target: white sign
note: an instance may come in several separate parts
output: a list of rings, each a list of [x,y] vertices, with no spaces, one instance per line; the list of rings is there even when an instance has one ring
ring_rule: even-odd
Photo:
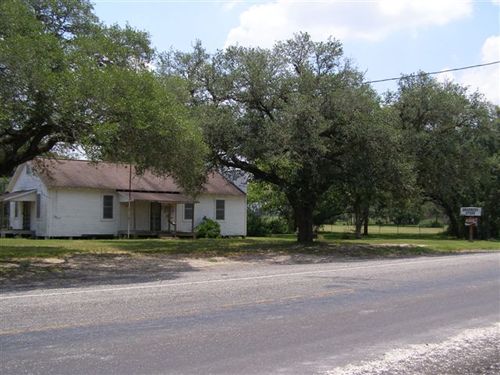
[[[460,215],[463,216],[467,216],[471,217],[476,216],[481,216],[482,208],[480,207],[461,207],[460,211]]]
[[[465,225],[468,226],[477,226],[478,224],[478,217],[467,217],[465,221]]]

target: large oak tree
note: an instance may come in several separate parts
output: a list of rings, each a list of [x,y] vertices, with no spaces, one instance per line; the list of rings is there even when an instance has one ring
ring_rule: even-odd
[[[89,0],[1,0],[0,5],[0,175],[9,175],[17,165],[60,147],[83,147],[94,158],[134,163],[140,168],[148,167],[159,173],[174,173],[188,189],[195,190],[204,167],[200,134],[185,108],[171,92],[173,85],[157,77],[150,68],[154,54],[147,34],[129,27],[103,26],[93,13]]]
[[[397,112],[405,136],[407,152],[413,155],[416,166],[417,183],[426,199],[430,200],[443,209],[449,220],[449,233],[455,236],[463,236],[465,227],[459,215],[461,206],[481,206],[485,209],[480,225],[486,237],[499,235],[498,206],[500,170],[498,157],[500,140],[499,111],[478,93],[469,93],[465,87],[450,82],[440,83],[434,78],[422,73],[415,76],[402,77],[398,90],[391,99],[394,108]]]
[[[186,80],[191,97],[190,104],[202,119],[205,138],[212,151],[212,159],[215,164],[243,170],[252,174],[255,179],[271,183],[286,196],[293,210],[298,228],[298,242],[309,242],[313,240],[313,212],[321,197],[344,172],[342,158],[348,151],[351,139],[365,127],[370,126],[378,106],[371,88],[362,83],[362,74],[343,58],[341,43],[334,39],[323,42],[313,42],[308,34],[300,33],[290,40],[277,43],[272,49],[232,47],[209,56],[198,42],[192,53],[177,52],[173,51],[163,56],[162,73],[167,76],[179,76]]]

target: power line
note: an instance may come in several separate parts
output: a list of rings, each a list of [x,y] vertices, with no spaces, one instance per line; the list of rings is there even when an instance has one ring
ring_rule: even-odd
[[[415,73],[411,74],[403,75],[403,77],[410,77],[415,77],[421,75],[434,75],[443,73],[463,70],[481,67],[488,66],[500,63],[500,59],[499,61],[495,61],[481,64],[473,65],[462,67],[443,70],[440,71],[428,72]],[[391,77],[393,78],[388,78],[369,81],[363,82],[367,84],[383,82],[389,81],[400,80],[402,77]]]

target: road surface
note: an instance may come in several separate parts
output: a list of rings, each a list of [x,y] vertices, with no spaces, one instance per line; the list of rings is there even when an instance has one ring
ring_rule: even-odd
[[[308,264],[273,265],[232,263],[179,274],[176,279],[149,283],[62,289],[50,289],[0,293],[0,374],[382,374],[500,374],[499,348],[500,336],[500,253],[488,253],[435,257]]]

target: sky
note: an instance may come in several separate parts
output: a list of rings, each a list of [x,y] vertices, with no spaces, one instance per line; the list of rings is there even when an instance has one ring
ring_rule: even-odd
[[[172,49],[189,51],[196,40],[201,40],[205,48],[211,52],[233,45],[270,47],[278,40],[286,40],[299,31],[308,32],[316,42],[332,37],[342,41],[345,55],[364,73],[367,81],[389,78],[421,71],[430,72],[481,64],[500,60],[500,0],[312,0],[308,1],[280,0],[267,1],[211,0],[93,0],[95,14],[106,24],[128,25],[149,32],[153,46],[160,52]],[[440,74],[436,76],[439,80],[452,80],[484,94],[487,99],[500,106],[500,63],[490,66]],[[385,82],[372,85],[380,92],[396,89],[397,82]]]

